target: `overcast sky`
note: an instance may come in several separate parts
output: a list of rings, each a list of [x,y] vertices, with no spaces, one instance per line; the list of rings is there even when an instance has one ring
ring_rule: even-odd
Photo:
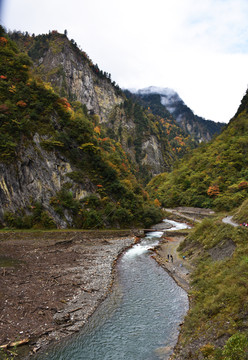
[[[113,79],[123,88],[141,88],[149,86],[169,87],[177,91],[186,104],[198,115],[216,121],[228,122],[235,113],[248,86],[248,0],[69,0],[2,0],[1,22],[7,29],[25,31],[37,34],[46,33],[50,30],[68,31],[68,37],[76,42],[102,70],[111,73]]]

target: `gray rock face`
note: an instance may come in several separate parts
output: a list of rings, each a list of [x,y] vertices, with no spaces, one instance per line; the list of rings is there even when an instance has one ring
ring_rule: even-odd
[[[136,126],[132,118],[127,118],[117,106],[124,102],[125,98],[123,95],[118,95],[115,88],[108,79],[99,77],[93,70],[93,66],[87,59],[82,56],[82,52],[75,52],[67,38],[61,39],[62,43],[61,51],[54,51],[53,47],[49,47],[48,51],[34,64],[39,68],[44,80],[51,82],[52,86],[61,94],[80,102],[86,106],[90,113],[97,115],[100,123],[108,128],[113,129],[116,135],[121,126],[122,131],[122,135],[119,141],[134,163],[136,162],[135,147],[127,145],[127,139],[129,135],[133,136],[135,133]],[[163,151],[157,138],[148,134],[146,141],[142,144],[143,156],[141,163],[147,166],[153,176],[168,169],[163,158]]]
[[[56,195],[65,183],[71,183],[71,190],[75,198],[80,199],[88,195],[88,193],[94,190],[93,184],[88,181],[88,185],[85,188],[81,185],[72,181],[67,175],[74,170],[68,160],[57,153],[43,150],[40,144],[41,138],[37,133],[33,139],[35,145],[20,150],[20,158],[16,163],[9,165],[0,163],[0,221],[3,221],[3,216],[5,211],[14,212],[23,209],[27,212],[33,202],[41,202],[44,208],[54,220],[58,228],[65,228],[72,223],[72,219],[68,212],[64,212],[64,218],[61,218],[54,210],[50,202],[51,197]]]
[[[99,76],[97,68],[92,64],[88,57],[75,46],[65,37],[58,36],[54,39],[50,38],[45,39],[48,45],[42,53],[39,43],[39,57],[34,53],[33,58],[35,71],[44,81],[49,82],[57,93],[71,100],[78,101],[87,107],[88,111],[98,117],[102,129],[113,130],[113,137],[120,142],[132,161],[137,165],[144,165],[150,172],[152,176],[169,169],[165,168],[165,152],[157,137],[146,132],[139,144],[140,157],[137,161],[137,145],[135,141],[137,137],[137,125],[131,115],[127,117],[121,105],[125,100],[125,96],[111,83],[110,79],[102,74]],[[42,140],[47,140],[46,136],[35,135],[32,143],[25,147],[21,146],[18,150],[18,158],[16,163],[8,164],[4,163],[0,164],[0,224],[6,212],[22,214],[31,214],[33,202],[40,202],[49,215],[53,218],[58,228],[64,228],[70,226],[73,220],[69,211],[63,209],[63,217],[56,213],[51,203],[51,199],[62,189],[65,184],[69,183],[73,198],[79,200],[92,193],[96,193],[96,188],[86,176],[82,179],[84,185],[76,183],[67,175],[73,171],[78,171],[59,151],[45,151],[40,144]]]
[[[35,65],[40,67],[44,78],[51,82],[52,86],[60,92],[60,94],[64,92],[66,96],[71,95],[69,96],[86,105],[88,110],[93,113],[99,115],[100,119],[100,123],[108,121],[109,114],[115,105],[121,104],[124,100],[122,96],[117,95],[115,89],[111,83],[111,82],[104,78],[100,80],[98,77],[92,70],[88,61],[78,54],[73,51],[68,40],[64,40],[63,49],[61,52],[54,53],[53,49],[49,48],[42,58],[41,57]]]
[[[144,150],[145,156],[142,161],[142,165],[147,165],[148,167],[151,171],[153,176],[157,175],[164,171],[164,167],[163,164],[164,162],[162,152],[158,140],[155,136],[151,135],[148,140],[143,143],[142,148],[143,152]]]

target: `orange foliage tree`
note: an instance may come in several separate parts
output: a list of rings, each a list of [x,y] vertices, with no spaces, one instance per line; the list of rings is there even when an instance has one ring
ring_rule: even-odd
[[[220,192],[219,190],[219,186],[217,185],[210,185],[207,191],[208,196],[214,197],[218,196]]]
[[[7,44],[8,40],[4,37],[0,37],[0,46],[5,46]]]
[[[25,102],[22,100],[19,101],[15,104],[20,107],[26,107],[27,106],[26,102]]]
[[[157,199],[154,200],[154,205],[157,207],[161,207],[161,204],[159,200]]]
[[[243,181],[239,183],[238,188],[241,189],[246,189],[248,186],[248,182],[244,181]]]

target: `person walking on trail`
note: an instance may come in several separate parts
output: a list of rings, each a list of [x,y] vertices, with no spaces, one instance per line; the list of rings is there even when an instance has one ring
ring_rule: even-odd
[[[173,257],[174,256],[170,255],[171,259],[172,264],[173,262]]]
[[[169,262],[170,255],[168,253],[167,257]]]

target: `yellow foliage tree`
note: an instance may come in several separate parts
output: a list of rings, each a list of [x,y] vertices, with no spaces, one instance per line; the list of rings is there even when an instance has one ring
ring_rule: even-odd
[[[99,126],[95,126],[94,129],[94,131],[98,134],[100,134],[101,131]]]

